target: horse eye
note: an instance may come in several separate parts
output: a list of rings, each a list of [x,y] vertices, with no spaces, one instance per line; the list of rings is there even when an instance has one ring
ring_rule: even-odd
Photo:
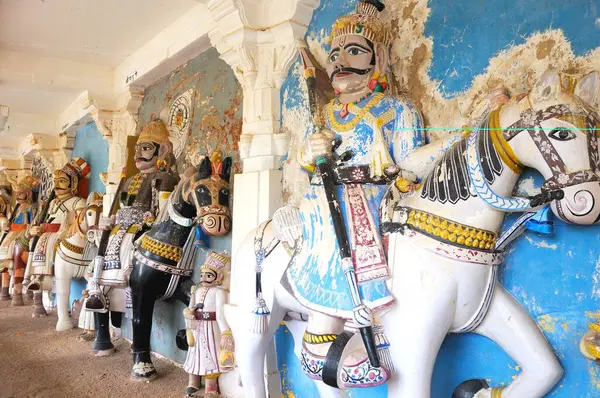
[[[576,137],[575,133],[570,130],[566,129],[554,129],[549,133],[549,137],[555,140],[562,141],[568,141],[573,139],[576,138]]]
[[[90,210],[88,213],[88,216],[92,216],[92,212]]]
[[[223,195],[228,195],[229,193],[230,192],[226,189],[222,189],[221,192]]]

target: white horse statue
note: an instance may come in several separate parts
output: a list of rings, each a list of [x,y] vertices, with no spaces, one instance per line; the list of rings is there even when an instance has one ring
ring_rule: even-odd
[[[563,370],[546,338],[530,315],[497,281],[497,271],[503,260],[503,252],[495,249],[506,211],[529,211],[542,203],[551,201],[552,212],[565,222],[586,225],[598,222],[600,215],[600,168],[596,131],[600,119],[588,104],[594,103],[600,84],[598,72],[582,77],[572,93],[562,88],[559,73],[549,69],[528,94],[516,97],[485,117],[481,125],[431,165],[422,167],[423,182],[412,195],[390,203],[393,192],[393,185],[382,205],[382,215],[392,204],[393,223],[396,227],[389,236],[388,259],[393,276],[387,283],[397,302],[381,320],[388,338],[395,372],[387,383],[389,398],[429,398],[432,372],[441,344],[448,333],[473,332],[490,338],[502,347],[521,367],[522,373],[504,388],[492,388],[483,380],[469,380],[457,387],[454,397],[478,397],[531,398],[545,396],[562,377]],[[236,356],[246,396],[256,398],[265,397],[263,362],[266,350],[285,315],[290,311],[318,316],[302,306],[295,298],[286,282],[290,253],[289,246],[278,244],[262,264],[262,294],[271,312],[265,334],[250,332],[255,292],[253,284],[256,230],[247,236],[237,252],[232,280],[232,305],[228,309],[228,316],[236,341]],[[534,199],[510,198],[524,166],[538,170],[544,178],[543,193]],[[317,385],[322,396],[335,397],[345,396],[343,392],[325,386],[320,381]],[[262,237],[266,245],[280,236],[269,223]]]
[[[86,207],[77,213],[76,218],[68,234],[59,245],[55,259],[55,275],[58,321],[56,327],[56,331],[66,331],[76,326],[69,316],[69,302],[71,279],[86,277],[88,269],[96,256],[97,248],[95,241],[95,237],[102,211],[102,194],[93,192],[88,196]]]

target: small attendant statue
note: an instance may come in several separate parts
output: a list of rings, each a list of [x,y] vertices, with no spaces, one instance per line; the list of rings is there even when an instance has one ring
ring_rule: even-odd
[[[210,251],[205,263],[201,268],[200,283],[192,288],[189,307],[185,308],[183,312],[186,320],[187,337],[189,348],[184,368],[189,374],[189,384],[185,392],[187,397],[195,397],[199,395],[201,377],[205,378],[205,391],[203,397],[208,398],[214,398],[219,397],[218,378],[221,373],[232,370],[234,365],[234,340],[224,314],[224,305],[228,300],[228,292],[222,285],[224,276],[230,265],[230,257]]]

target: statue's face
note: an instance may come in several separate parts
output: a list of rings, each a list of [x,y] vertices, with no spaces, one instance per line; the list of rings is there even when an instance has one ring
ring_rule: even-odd
[[[141,171],[148,171],[156,168],[159,154],[159,145],[152,142],[138,142],[135,147],[135,164],[137,169]]]
[[[55,194],[59,197],[69,195],[71,194],[71,180],[69,176],[64,172],[60,170],[55,171],[53,176],[54,188]]]
[[[22,189],[24,190],[18,190],[17,192],[16,199],[17,203],[18,203],[21,205],[27,202],[27,201],[29,194],[30,191],[28,190]]]
[[[212,287],[217,285],[217,275],[214,271],[210,270],[202,270],[200,276],[200,280],[203,287]]]
[[[374,45],[361,36],[355,35],[346,35],[334,39],[332,43],[327,65],[327,72],[330,78],[333,87],[341,93],[349,93],[358,91],[367,87],[376,68],[377,54]]]

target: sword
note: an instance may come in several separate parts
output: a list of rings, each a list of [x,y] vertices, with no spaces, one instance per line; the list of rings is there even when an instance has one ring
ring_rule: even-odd
[[[340,249],[341,263],[354,306],[353,313],[354,321],[359,328],[371,366],[380,367],[380,363],[376,348],[372,326],[372,314],[370,310],[362,301],[360,295],[348,237],[335,189],[335,183],[330,156],[320,156],[316,161],[316,167],[321,177],[338,245]],[[320,124],[320,118],[318,112],[316,93],[317,82],[316,77],[316,69],[306,48],[300,48],[300,54],[304,69],[308,95],[309,109],[313,119],[314,132],[318,131]]]

